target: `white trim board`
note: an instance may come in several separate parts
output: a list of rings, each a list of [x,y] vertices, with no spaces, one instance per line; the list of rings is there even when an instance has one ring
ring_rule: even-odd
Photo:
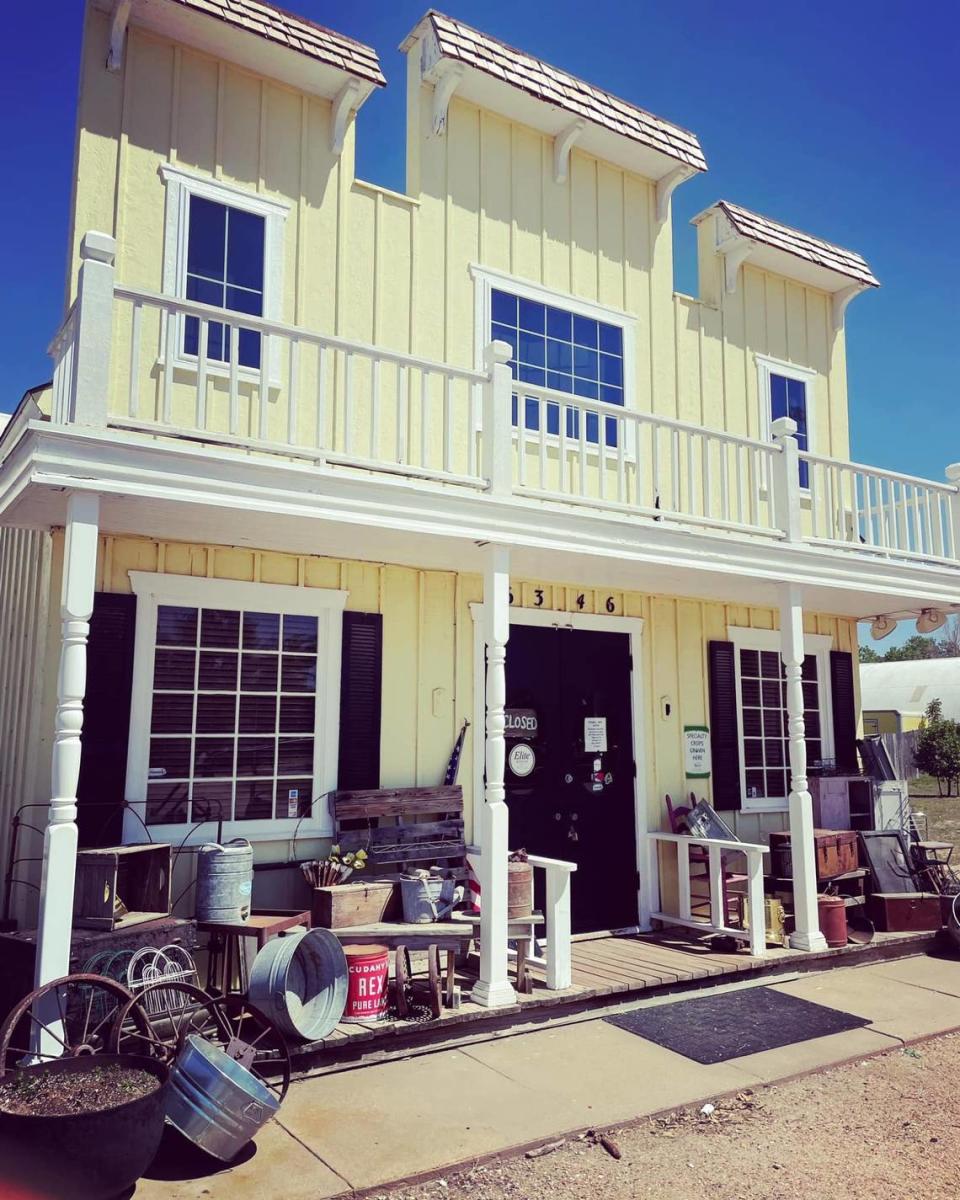
[[[135,810],[124,809],[123,843],[142,841],[145,827],[157,614],[160,604],[209,606],[318,616],[318,640],[313,775],[315,796],[322,796],[336,787],[339,739],[342,614],[349,592],[339,590],[244,582],[150,572],[129,571],[130,584],[137,599],[133,677],[128,743],[125,800]],[[318,801],[311,817],[223,822],[223,838],[244,837],[256,842],[330,836],[333,828],[328,805]],[[181,845],[196,845],[209,841],[218,823],[211,821],[191,830],[191,823],[148,826],[151,837]]]
[[[779,658],[781,651],[781,635],[779,630],[764,630],[730,626],[727,630],[728,639],[735,646],[735,672],[741,801],[740,811],[744,813],[785,813],[789,811],[788,797],[768,799],[748,797],[746,789],[741,681],[739,655],[741,648],[776,652]],[[822,758],[832,758],[834,753],[832,695],[829,654],[834,645],[831,636],[804,633],[804,653],[817,657],[817,675],[821,730]]]
[[[650,821],[646,787],[647,777],[646,746],[650,743],[646,727],[647,715],[643,703],[643,618],[601,614],[571,613],[553,610],[510,607],[510,624],[540,627],[563,627],[582,630],[626,633],[629,637],[629,651],[632,661],[631,698],[632,755],[637,769],[633,782],[637,871],[642,889],[644,885],[643,872],[646,868],[646,840],[643,835],[652,828]],[[484,603],[473,601],[469,606],[474,625],[474,678],[473,701],[476,735],[473,740],[473,837],[482,826],[479,816],[484,801],[485,749],[485,676]],[[637,893],[638,919],[643,907],[639,888]],[[509,663],[509,639],[507,653]]]

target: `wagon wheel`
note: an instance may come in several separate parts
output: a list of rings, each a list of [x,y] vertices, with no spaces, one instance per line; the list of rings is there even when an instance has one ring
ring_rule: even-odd
[[[131,992],[114,979],[94,974],[73,974],[54,980],[29,994],[10,1012],[0,1028],[0,1076],[15,1069],[21,1059],[38,1062],[113,1052],[122,1021],[126,1018],[132,1032],[143,1038],[151,1028],[142,1009],[136,1006]]]
[[[395,955],[395,1005],[399,1019],[405,1019],[409,1013],[408,990],[411,986],[412,974],[409,952],[405,945],[397,945]]]
[[[429,1005],[432,1016],[436,1019],[440,1019],[442,1008],[442,989],[439,950],[435,944],[431,944],[427,949],[428,963],[429,993]]]
[[[217,1046],[248,1069],[282,1101],[289,1085],[291,1069],[289,1048],[283,1035],[255,1008],[239,996],[213,997],[197,985],[182,981],[158,982],[146,988],[126,1005],[114,1033],[114,1044],[119,1052],[148,1054],[171,1064],[190,1035],[195,1034]],[[146,1031],[130,1020],[138,1010],[146,1022]]]

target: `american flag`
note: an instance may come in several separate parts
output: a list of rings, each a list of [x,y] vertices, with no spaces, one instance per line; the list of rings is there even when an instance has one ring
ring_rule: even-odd
[[[456,783],[463,746],[466,732],[470,725],[469,721],[465,719],[461,728],[445,772],[444,781],[444,786],[451,786]]]

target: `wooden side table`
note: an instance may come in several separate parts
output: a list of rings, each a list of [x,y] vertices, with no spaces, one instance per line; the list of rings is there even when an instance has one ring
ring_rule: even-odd
[[[243,939],[255,939],[255,948],[258,953],[270,939],[300,925],[311,928],[311,915],[309,911],[266,910],[254,913],[244,922],[197,922],[198,931],[210,934],[207,974],[207,990],[224,995],[234,992],[233,983],[237,979],[239,994],[246,994],[249,984],[246,957],[243,944]]]

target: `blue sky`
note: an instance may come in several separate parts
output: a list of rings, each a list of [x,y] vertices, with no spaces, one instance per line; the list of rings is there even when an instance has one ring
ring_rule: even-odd
[[[749,0],[727,6],[704,0],[660,0],[658,4],[559,0],[451,0],[450,13],[697,132],[711,170],[674,194],[679,289],[696,292],[694,241],[688,218],[722,196],[864,253],[884,285],[880,291],[857,299],[847,312],[853,458],[939,479],[947,462],[960,459],[957,381],[960,256],[957,53],[960,46],[960,5],[939,0],[926,4],[822,0],[787,7]],[[62,308],[81,7],[79,0],[61,0],[57,5],[15,5],[5,16],[7,34],[0,47],[0,106],[7,184],[0,194],[7,286],[0,297],[0,362],[4,371],[0,410],[12,409],[25,388],[50,376],[45,347],[58,322]],[[403,188],[403,60],[396,47],[424,11],[424,0],[374,0],[348,5],[330,0],[285,0],[287,6],[377,47],[390,87],[370,100],[359,117],[358,175],[392,187]]]

